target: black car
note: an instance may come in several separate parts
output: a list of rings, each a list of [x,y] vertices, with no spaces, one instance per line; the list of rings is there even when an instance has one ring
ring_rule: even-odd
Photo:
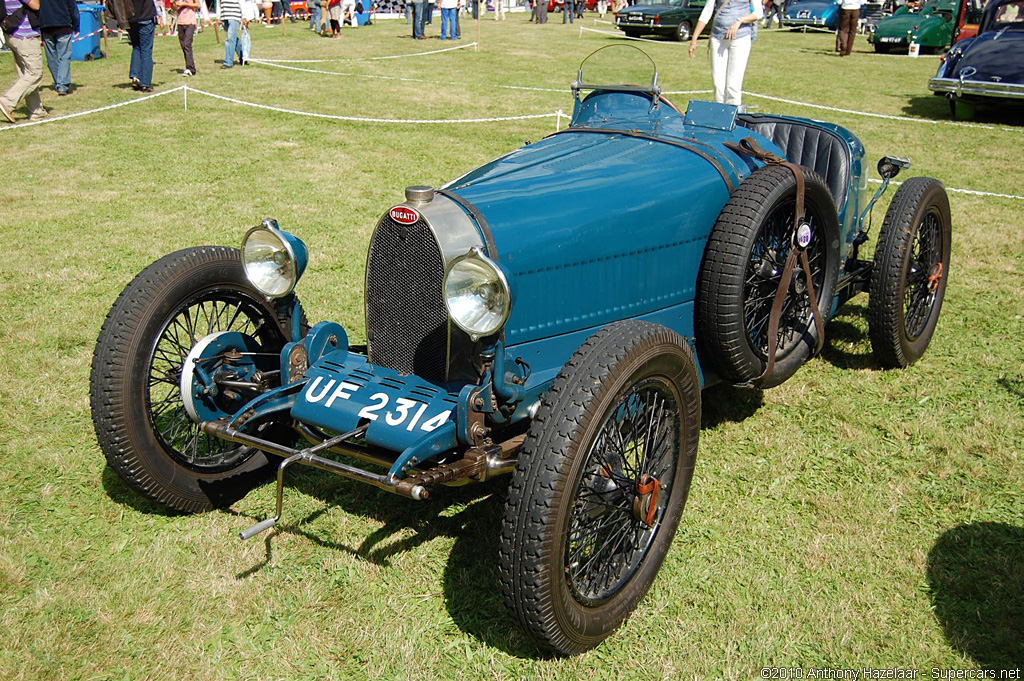
[[[690,39],[693,28],[705,6],[707,0],[669,0],[663,3],[629,6],[624,8],[615,14],[615,23],[628,37],[638,37],[645,34],[652,34],[672,37],[676,40],[682,42]]]
[[[1005,102],[1009,99],[1024,103],[1024,0],[992,0],[985,9],[977,36],[956,43],[945,56],[935,77],[929,80],[929,90],[949,98],[951,113],[958,118],[972,118],[977,102]]]

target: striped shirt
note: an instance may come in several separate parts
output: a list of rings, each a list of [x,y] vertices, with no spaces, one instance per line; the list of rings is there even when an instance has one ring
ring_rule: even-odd
[[[11,34],[11,37],[22,39],[33,38],[37,38],[41,35],[38,30],[31,27],[29,20],[27,10],[21,22],[15,31]],[[18,11],[24,6],[21,0],[2,0],[5,2],[7,14],[13,14]]]
[[[218,18],[222,21],[232,20],[241,22],[242,18],[241,0],[219,0],[218,13]]]

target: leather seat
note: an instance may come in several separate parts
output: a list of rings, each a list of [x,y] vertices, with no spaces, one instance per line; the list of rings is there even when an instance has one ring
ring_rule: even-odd
[[[838,210],[845,199],[849,180],[850,164],[850,151],[844,141],[836,134],[816,126],[773,116],[746,114],[736,117],[739,124],[768,138],[784,151],[787,160],[813,169],[824,178]]]

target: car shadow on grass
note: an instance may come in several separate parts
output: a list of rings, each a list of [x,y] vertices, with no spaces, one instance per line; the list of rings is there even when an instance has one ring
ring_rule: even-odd
[[[866,326],[868,307],[866,303],[847,302],[836,317],[829,321],[826,327],[825,342],[820,354],[821,359],[838,368],[855,370],[866,369],[878,370],[882,368],[875,359],[870,347]]]
[[[128,507],[138,512],[148,515],[161,515],[167,517],[177,516],[182,514],[167,508],[143,496],[128,485],[108,463],[104,468],[101,477],[101,483],[108,498],[120,505]]]
[[[915,96],[907,93],[906,97],[907,103],[903,108],[903,114],[910,117],[951,123],[978,124],[987,124],[1019,127],[1024,124],[1024,106],[1011,101],[994,101],[989,104],[982,103],[976,107],[973,117],[968,122],[955,119],[951,116],[948,100],[944,97],[932,95],[926,96]]]
[[[1024,528],[997,522],[980,522],[957,526],[941,535],[930,550],[927,563],[927,578],[933,609],[951,646],[972,659],[982,668],[991,670],[1016,669],[1024,665],[1024,590]]]
[[[537,658],[545,655],[518,630],[505,608],[499,589],[497,571],[498,541],[508,478],[502,477],[485,483],[458,487],[435,487],[429,500],[420,502],[400,498],[391,493],[318,471],[302,471],[290,478],[286,494],[305,494],[323,502],[325,506],[303,517],[289,516],[287,502],[283,522],[264,538],[265,556],[259,563],[236,575],[237,579],[244,579],[258,572],[272,561],[273,538],[280,532],[300,536],[322,547],[347,553],[377,565],[388,566],[393,556],[413,550],[437,538],[455,539],[442,578],[445,605],[454,623],[466,634],[516,657]],[[347,544],[315,529],[315,521],[331,508],[336,507],[348,514],[374,520],[381,526],[367,535],[356,545]],[[255,523],[263,518],[247,518]]]

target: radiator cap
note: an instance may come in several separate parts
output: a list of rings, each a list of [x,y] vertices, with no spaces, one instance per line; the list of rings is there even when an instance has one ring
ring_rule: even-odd
[[[433,200],[435,192],[433,188],[428,186],[410,186],[405,189],[405,196],[407,201],[411,203],[418,204],[428,203]]]

